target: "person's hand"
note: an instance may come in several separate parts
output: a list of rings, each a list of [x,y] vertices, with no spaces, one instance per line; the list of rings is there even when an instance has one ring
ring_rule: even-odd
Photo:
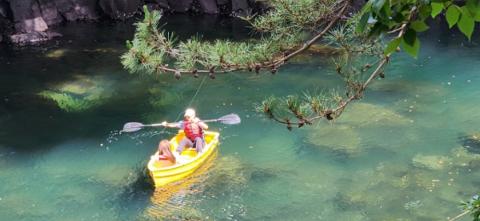
[[[192,120],[194,122],[192,123],[196,123],[200,122],[200,119],[196,117]]]

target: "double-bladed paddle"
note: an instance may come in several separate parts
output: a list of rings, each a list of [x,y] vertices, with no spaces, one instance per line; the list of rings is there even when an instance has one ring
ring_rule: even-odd
[[[124,125],[122,132],[134,132],[142,129],[146,127],[154,127],[165,126],[165,125],[161,123],[151,124],[145,124],[138,122],[129,122]],[[240,117],[236,114],[229,114],[227,115],[226,115],[216,119],[202,120],[199,122],[219,122],[225,124],[231,125],[235,124],[239,124],[241,121]]]

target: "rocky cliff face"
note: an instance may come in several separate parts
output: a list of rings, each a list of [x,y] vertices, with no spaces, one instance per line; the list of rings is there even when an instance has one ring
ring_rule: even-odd
[[[254,0],[0,0],[0,42],[4,41],[8,41],[15,44],[29,44],[48,40],[61,34],[50,31],[50,27],[57,25],[64,22],[84,20],[93,21],[100,19],[104,19],[123,20],[141,12],[141,6],[145,4],[150,8],[161,9],[171,12],[176,12],[183,13],[188,12],[214,14],[229,14],[234,13],[245,14],[250,13],[258,6]]]

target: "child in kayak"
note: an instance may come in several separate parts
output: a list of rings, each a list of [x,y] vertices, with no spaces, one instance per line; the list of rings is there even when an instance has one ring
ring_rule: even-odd
[[[172,123],[163,122],[162,125],[166,127],[178,128],[183,129],[185,133],[185,137],[180,141],[178,146],[176,150],[179,153],[181,153],[185,147],[194,147],[198,153],[202,152],[204,145],[205,147],[204,135],[203,131],[208,129],[208,125],[203,122],[198,118],[196,116],[195,110],[189,108],[185,112],[183,121]]]
[[[170,142],[167,140],[161,140],[158,146],[158,155],[151,156],[154,157],[163,165],[161,166],[170,166],[175,164],[176,163],[176,159],[174,155],[172,153],[170,149]]]

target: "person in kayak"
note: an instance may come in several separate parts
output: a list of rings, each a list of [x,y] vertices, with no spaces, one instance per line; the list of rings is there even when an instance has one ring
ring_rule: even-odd
[[[204,135],[203,131],[208,129],[208,125],[200,120],[196,115],[195,110],[188,108],[185,112],[183,121],[172,123],[163,122],[162,124],[166,127],[178,128],[183,129],[185,133],[185,137],[180,141],[178,146],[176,150],[179,153],[181,153],[185,147],[194,147],[198,153],[202,152],[204,145],[205,147]]]
[[[172,152],[171,151],[170,146],[170,142],[167,140],[163,140],[159,142],[158,149],[158,155],[154,155],[152,156],[162,164],[162,166],[170,166],[175,164],[176,163],[176,159]]]

